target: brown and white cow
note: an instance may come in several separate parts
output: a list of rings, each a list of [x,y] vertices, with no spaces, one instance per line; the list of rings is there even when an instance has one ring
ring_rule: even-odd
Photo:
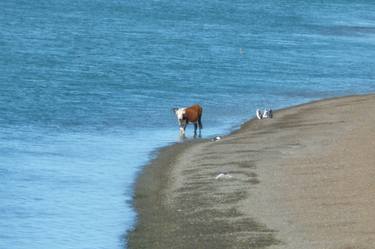
[[[194,125],[194,135],[195,137],[197,133],[197,129],[199,126],[199,134],[201,133],[202,125],[201,119],[202,115],[202,107],[197,104],[189,107],[179,108],[172,108],[175,113],[177,117],[179,124],[180,134],[183,135],[185,134],[185,130],[188,123],[193,123]]]

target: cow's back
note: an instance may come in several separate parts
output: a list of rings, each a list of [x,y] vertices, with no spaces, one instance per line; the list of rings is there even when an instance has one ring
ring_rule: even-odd
[[[186,110],[186,114],[185,114],[189,122],[197,122],[200,118],[202,115],[202,107],[199,105],[197,104],[187,108]]]

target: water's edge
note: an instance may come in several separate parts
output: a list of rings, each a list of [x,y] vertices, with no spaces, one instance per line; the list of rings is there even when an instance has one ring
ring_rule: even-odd
[[[125,246],[127,246],[129,238],[134,231],[136,231],[141,213],[137,205],[137,198],[141,195],[143,195],[139,198],[143,198],[144,193],[138,193],[137,189],[140,188],[144,191],[144,186],[140,186],[142,183],[140,178],[147,178],[151,176],[144,176],[148,174],[153,174],[149,167],[155,165],[159,161],[163,159],[169,151],[177,151],[175,158],[177,158],[179,154],[181,154],[192,146],[211,141],[215,136],[207,138],[187,139],[182,142],[173,142],[164,146],[158,147],[153,150],[150,154],[150,158],[146,163],[142,165],[137,173],[133,184],[132,185],[132,197],[131,204],[134,211],[136,215],[133,225],[124,233],[125,242]],[[369,96],[374,95],[375,93],[367,93],[365,94],[357,94],[349,95],[337,96],[310,101],[304,103],[293,105],[286,107],[274,110],[274,118],[277,118],[277,115],[279,112],[310,105],[316,103],[329,101],[348,98],[352,97]],[[217,135],[221,137],[221,138],[231,136],[239,133],[257,119],[255,115],[240,124],[239,126],[234,126],[231,131],[222,135]],[[159,176],[163,178],[166,178],[166,176]]]

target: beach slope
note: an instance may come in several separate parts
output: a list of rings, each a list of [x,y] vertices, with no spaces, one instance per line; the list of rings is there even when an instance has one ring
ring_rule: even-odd
[[[154,160],[143,171],[138,178],[135,188],[134,204],[139,214],[135,229],[128,234],[128,247],[133,249],[200,248],[254,248],[355,249],[371,249],[375,242],[375,95],[336,98],[315,102],[274,112],[274,119],[250,120],[238,130],[218,141],[192,141],[175,145],[162,149]]]

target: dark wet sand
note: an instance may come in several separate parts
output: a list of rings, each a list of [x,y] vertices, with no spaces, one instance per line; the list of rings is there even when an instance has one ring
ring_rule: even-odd
[[[209,248],[251,248],[340,249],[366,249],[375,248],[375,95],[369,95],[331,99],[285,109],[275,113],[273,119],[259,120],[250,120],[237,131],[219,141],[198,140],[175,145],[162,149],[156,158],[144,170],[137,180],[134,201],[139,217],[135,230],[128,234],[128,247],[135,249],[148,248],[152,249]],[[228,173],[232,178],[214,179],[219,173]]]

